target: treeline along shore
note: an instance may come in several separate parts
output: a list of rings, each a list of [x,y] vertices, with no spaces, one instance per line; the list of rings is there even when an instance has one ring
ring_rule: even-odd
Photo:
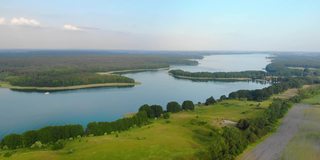
[[[180,70],[181,69],[170,70],[169,74],[176,78],[182,79],[186,79],[200,81],[207,81],[211,80],[220,81],[247,81],[251,80],[258,81],[270,81],[275,80],[279,77],[280,78],[293,77],[315,77],[320,76],[320,55],[316,54],[304,55],[287,54],[283,53],[281,54],[277,54],[276,56],[270,57],[271,63],[266,66],[265,71],[258,70],[256,71],[251,71],[229,72],[192,72]]]

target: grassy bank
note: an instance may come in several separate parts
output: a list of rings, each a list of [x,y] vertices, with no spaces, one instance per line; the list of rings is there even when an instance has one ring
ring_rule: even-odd
[[[139,84],[141,84],[137,82],[133,83],[105,83],[97,84],[79,85],[74,86],[56,87],[29,87],[13,86],[6,82],[0,82],[0,87],[4,88],[8,88],[13,90],[24,91],[44,91],[42,92],[51,91],[56,91],[73,90],[89,88],[110,87],[127,87],[134,86]]]
[[[32,159],[82,159],[196,159],[195,154],[205,149],[206,145],[202,138],[212,127],[220,127],[233,124],[228,122],[235,122],[242,118],[253,118],[259,116],[270,103],[271,101],[260,102],[232,100],[226,100],[217,104],[206,106],[198,105],[194,111],[184,111],[171,115],[170,119],[163,119],[153,120],[152,124],[138,128],[133,128],[128,131],[101,136],[93,137],[85,137],[78,139],[69,141],[63,149],[58,151],[54,151],[43,149],[38,150],[26,149],[18,149],[10,158],[4,158],[3,155],[9,151],[0,151],[0,159],[15,159],[21,160]]]

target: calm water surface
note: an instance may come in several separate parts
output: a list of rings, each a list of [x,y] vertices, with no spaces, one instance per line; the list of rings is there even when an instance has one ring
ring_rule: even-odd
[[[20,133],[26,130],[38,128],[49,125],[74,124],[81,124],[85,125],[89,122],[94,121],[111,121],[123,116],[124,114],[137,111],[140,105],[145,104],[158,104],[165,106],[167,102],[174,100],[180,102],[188,99],[196,102],[203,102],[207,97],[212,96],[218,98],[222,95],[227,95],[231,92],[241,89],[256,89],[266,87],[268,84],[261,84],[253,82],[195,82],[187,80],[176,79],[168,75],[167,70],[161,70],[161,71],[126,74],[126,76],[133,78],[142,84],[134,87],[122,88],[106,88],[86,89],[71,91],[56,92],[46,95],[42,93],[32,92],[19,92],[6,89],[0,88],[0,137],[6,134],[14,132]],[[177,68],[190,71],[232,71],[255,70],[262,70],[269,62],[266,58],[268,54],[250,54],[246,55],[215,55],[207,56],[199,62],[199,66],[171,66],[176,70]]]

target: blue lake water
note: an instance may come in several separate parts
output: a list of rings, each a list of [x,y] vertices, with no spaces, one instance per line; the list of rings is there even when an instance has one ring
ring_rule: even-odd
[[[76,124],[81,124],[85,125],[89,122],[94,121],[109,121],[117,119],[128,113],[137,111],[142,104],[160,104],[165,108],[166,103],[173,100],[181,103],[184,100],[191,100],[195,102],[202,102],[211,95],[218,99],[222,95],[227,95],[231,92],[241,89],[256,89],[265,87],[269,84],[263,84],[252,82],[218,82],[214,81],[204,82],[196,82],[187,80],[176,79],[167,74],[168,70],[162,70],[158,71],[134,73],[124,75],[133,78],[142,84],[134,87],[120,88],[100,88],[76,90],[50,93],[49,95],[35,92],[22,92],[12,91],[8,89],[0,88],[0,137],[6,134],[15,132],[19,133],[27,130],[40,128],[49,125]],[[171,66],[176,70],[177,68],[190,71],[232,71],[255,70],[262,70],[269,63],[268,54],[242,54],[240,55],[213,55],[207,56],[200,60],[198,66]]]

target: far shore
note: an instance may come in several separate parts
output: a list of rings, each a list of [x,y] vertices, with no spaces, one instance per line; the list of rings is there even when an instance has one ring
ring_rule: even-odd
[[[1,82],[0,80],[0,88],[7,88],[12,90],[23,91],[37,91],[41,92],[60,91],[73,90],[90,88],[94,88],[111,87],[129,87],[142,84],[140,82],[128,83],[104,83],[94,84],[78,85],[72,86],[52,87],[44,87],[24,86],[14,86],[10,84],[7,82]],[[151,71],[168,70],[169,68],[170,67],[166,67],[162,68],[144,69],[120,70],[116,71],[100,72],[96,73],[102,75],[112,74],[116,74],[133,73],[138,72]]]
[[[13,90],[24,91],[38,91],[42,92],[51,91],[56,91],[73,90],[89,88],[93,88],[108,87],[128,87],[137,85],[141,84],[139,82],[131,83],[104,83],[96,84],[78,85],[72,86],[54,87],[38,87],[26,86],[28,87],[22,86],[13,86],[6,82],[0,82],[0,87],[4,88],[8,88]]]
[[[110,74],[119,74],[132,73],[139,72],[152,71],[167,70],[171,67],[162,67],[164,68],[160,68],[146,69],[140,69],[124,70],[111,71],[105,72],[98,72],[97,74],[103,75]]]
[[[181,76],[170,74],[171,75],[176,78],[184,79],[195,80],[209,80],[224,81],[249,81],[253,79],[251,78],[220,78],[204,77],[195,77],[185,76]]]

